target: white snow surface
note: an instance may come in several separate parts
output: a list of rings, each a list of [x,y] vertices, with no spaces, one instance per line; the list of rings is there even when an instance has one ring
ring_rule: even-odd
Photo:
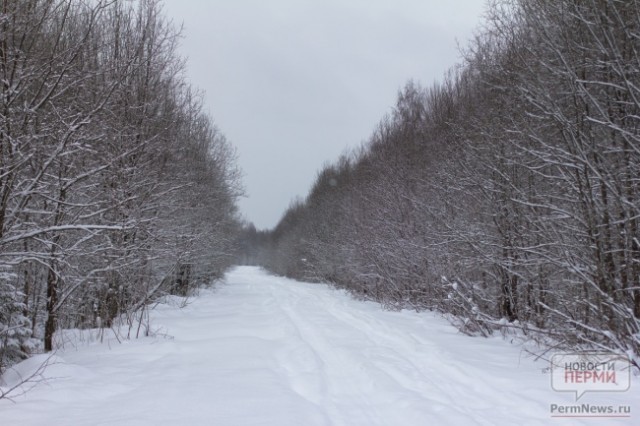
[[[578,403],[632,405],[632,419],[556,419],[550,417],[550,404],[575,404],[574,395],[552,391],[546,361],[535,362],[522,348],[498,337],[487,339],[464,336],[443,319],[431,313],[383,311],[377,303],[357,301],[348,294],[325,285],[303,283],[270,275],[254,267],[237,267],[215,289],[204,291],[185,308],[161,304],[151,313],[154,326],[163,330],[152,337],[129,341],[81,344],[57,351],[55,362],[46,369],[47,382],[12,400],[0,400],[0,425],[90,426],[115,425],[135,426],[184,425],[241,426],[245,425],[296,426],[329,425],[359,426],[468,425],[631,425],[640,418],[639,382],[635,377],[629,392],[613,394],[587,393]],[[37,358],[20,367],[25,375],[37,362]]]

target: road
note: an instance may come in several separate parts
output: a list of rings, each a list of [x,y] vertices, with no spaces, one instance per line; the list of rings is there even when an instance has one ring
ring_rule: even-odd
[[[93,425],[215,425],[230,426],[253,425],[293,426],[326,425],[362,426],[461,425],[550,425],[549,404],[573,404],[572,396],[551,391],[545,362],[535,362],[520,349],[499,337],[487,339],[464,336],[443,319],[432,313],[383,311],[376,303],[353,300],[348,294],[325,285],[302,283],[266,274],[258,268],[237,267],[213,290],[205,290],[182,309],[163,304],[152,312],[152,337],[124,342],[79,342],[65,345],[46,374],[51,379],[14,402],[0,401],[0,425]],[[588,420],[562,419],[562,424],[589,424]],[[617,395],[600,401],[623,403],[624,399]]]

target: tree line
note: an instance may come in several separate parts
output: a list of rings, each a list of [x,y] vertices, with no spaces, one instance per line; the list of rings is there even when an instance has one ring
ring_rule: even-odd
[[[246,228],[244,240],[256,244],[248,259],[279,274],[305,280],[330,282],[392,308],[430,309],[445,314],[465,333],[485,335],[510,328],[549,347],[603,349],[629,355],[639,366],[640,338],[640,2],[636,0],[497,0],[490,2],[484,27],[464,52],[464,60],[439,83],[425,88],[411,81],[399,94],[394,111],[382,119],[365,145],[322,169],[306,199],[294,201],[274,229],[265,233]]]
[[[201,96],[184,80],[182,59],[176,54],[179,32],[162,14],[161,6],[154,0],[118,1],[96,0],[0,0],[0,371],[34,351],[54,349],[57,329],[107,327],[117,320],[129,326],[130,333],[139,333],[147,304],[166,293],[185,295],[194,286],[209,282],[231,263],[237,225],[235,200],[241,192],[233,149],[203,110]]]

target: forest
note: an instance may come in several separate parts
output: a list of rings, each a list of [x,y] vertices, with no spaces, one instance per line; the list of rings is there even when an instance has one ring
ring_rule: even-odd
[[[117,320],[124,339],[148,333],[147,315],[150,304],[165,294],[187,295],[190,289],[219,277],[233,261],[234,240],[239,224],[235,200],[242,193],[234,150],[203,109],[201,95],[185,80],[183,59],[176,52],[180,32],[162,14],[158,1],[2,0],[0,14],[0,371],[34,353],[55,349],[57,329],[109,328]]]
[[[464,333],[477,336],[511,334],[540,345],[543,351],[595,349],[626,355],[640,369],[640,0],[490,0],[485,19],[474,40],[462,50],[463,60],[432,86],[409,81],[399,93],[394,109],[377,124],[366,143],[320,170],[306,198],[294,200],[274,229],[261,231],[241,219],[236,202],[243,192],[235,151],[204,109],[202,95],[185,77],[185,61],[177,52],[181,31],[163,15],[160,1],[0,0],[0,372],[33,354],[55,350],[60,329],[112,329],[121,340],[149,333],[148,311],[163,295],[183,295],[222,276],[232,264],[260,265],[272,273],[304,281],[329,283],[392,310],[409,309],[441,313]]]
[[[431,310],[443,314],[466,334],[487,336],[496,332],[513,333],[540,344],[543,349],[599,349],[627,355],[640,368],[640,4],[634,0],[495,0],[490,2],[484,25],[463,52],[464,60],[448,72],[441,82],[425,87],[410,81],[398,95],[395,109],[381,120],[365,144],[321,170],[307,197],[293,202],[273,231],[259,231],[247,225],[243,232],[244,261],[264,267],[277,274],[312,282],[328,282],[392,309]]]

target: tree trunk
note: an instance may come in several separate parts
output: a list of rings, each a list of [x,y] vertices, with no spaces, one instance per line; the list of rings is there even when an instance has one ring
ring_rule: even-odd
[[[44,346],[45,351],[49,352],[53,350],[53,337],[56,330],[57,322],[56,306],[58,301],[58,277],[55,266],[55,261],[51,261],[50,268],[48,273],[47,282],[47,319],[45,327]]]

